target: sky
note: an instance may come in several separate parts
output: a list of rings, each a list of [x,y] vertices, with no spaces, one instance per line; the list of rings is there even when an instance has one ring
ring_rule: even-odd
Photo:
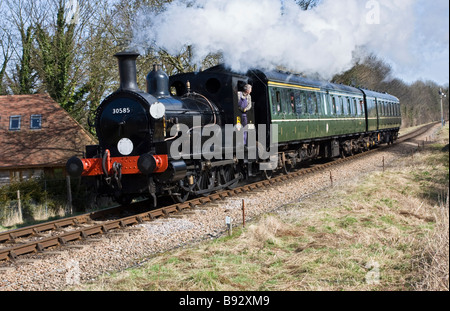
[[[322,78],[327,79],[352,67],[356,57],[373,53],[392,66],[394,78],[400,78],[409,84],[419,80],[431,80],[441,85],[448,85],[449,79],[449,0],[322,0],[313,10],[303,11],[291,0],[190,0],[189,8],[181,1],[173,1],[163,12],[155,13],[149,10],[142,10],[135,19],[133,44],[136,48],[144,50],[152,46],[161,47],[171,53],[178,53],[186,45],[193,45],[194,60],[200,63],[201,59],[210,53],[221,52],[227,65],[235,70],[243,72],[250,68],[259,67],[271,69],[279,65],[308,74],[319,74]]]
[[[442,85],[448,84],[449,80],[449,0],[419,0],[416,4],[414,15],[415,21],[415,32],[411,42],[411,53],[416,61],[416,66],[404,66],[397,68],[398,76],[403,78],[406,81],[413,81],[418,79],[429,80],[433,80]]]

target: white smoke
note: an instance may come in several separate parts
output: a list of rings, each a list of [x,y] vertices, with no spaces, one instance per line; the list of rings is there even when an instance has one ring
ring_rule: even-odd
[[[184,47],[191,44],[193,51],[193,61],[199,64],[210,53],[222,53],[225,63],[234,70],[242,72],[255,67],[271,69],[277,66],[282,66],[291,70],[308,74],[317,74],[327,79],[351,67],[356,55],[362,51],[373,52],[385,59],[396,64],[412,64],[416,61],[410,52],[410,42],[414,32],[414,5],[417,0],[338,0],[323,0],[312,10],[304,11],[292,0],[192,0],[190,1],[174,1],[159,12],[141,11],[136,21],[133,44],[146,50],[150,47],[161,48],[172,54],[180,53]]]

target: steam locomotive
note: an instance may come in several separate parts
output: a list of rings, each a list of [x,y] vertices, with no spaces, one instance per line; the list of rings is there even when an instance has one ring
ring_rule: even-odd
[[[304,78],[298,75],[277,71],[250,70],[245,74],[235,73],[220,65],[201,72],[181,74],[170,77],[157,64],[147,76],[147,92],[140,90],[137,84],[136,65],[137,53],[125,51],[114,55],[118,59],[120,78],[120,88],[104,100],[97,109],[95,115],[95,126],[99,144],[86,147],[85,155],[82,159],[75,157],[68,160],[66,167],[68,174],[73,177],[82,177],[98,195],[112,196],[118,203],[126,203],[139,196],[150,196],[156,206],[158,196],[168,195],[178,202],[183,202],[191,196],[207,195],[218,190],[234,188],[241,180],[256,176],[271,178],[272,174],[280,172],[286,173],[305,162],[313,159],[341,157],[364,151],[384,143],[393,143],[397,138],[401,123],[400,104],[397,98],[388,94]],[[242,125],[242,113],[238,106],[238,94],[247,83],[252,86],[252,109],[247,112],[247,126]],[[248,143],[243,140],[243,131],[248,132]]]

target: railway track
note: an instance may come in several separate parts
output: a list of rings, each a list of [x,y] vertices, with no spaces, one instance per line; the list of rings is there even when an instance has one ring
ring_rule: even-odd
[[[100,235],[141,223],[165,217],[194,207],[221,200],[232,196],[255,191],[269,187],[275,184],[285,182],[293,178],[319,171],[323,171],[345,162],[354,160],[390,147],[382,145],[382,147],[348,157],[312,167],[297,170],[287,175],[279,175],[267,180],[259,181],[236,188],[215,193],[205,197],[196,198],[183,203],[179,203],[148,211],[138,211],[146,208],[146,201],[67,218],[8,231],[0,233],[0,261],[14,260],[23,255],[33,253],[42,253],[53,248],[68,245],[73,242],[84,240],[90,237]],[[396,144],[412,139],[423,134],[436,124],[434,123],[420,128],[411,133],[400,137]],[[124,210],[127,214],[134,210],[132,215],[123,216]]]

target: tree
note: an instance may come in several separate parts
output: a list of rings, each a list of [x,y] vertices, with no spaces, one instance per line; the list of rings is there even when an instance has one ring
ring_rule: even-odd
[[[5,75],[7,87],[15,94],[30,94],[35,92],[37,76],[32,64],[34,51],[33,43],[34,37],[34,24],[43,17],[46,7],[44,6],[39,9],[37,3],[34,1],[19,0],[15,1],[11,0],[5,0],[5,6],[3,10],[10,14],[5,14],[4,28],[11,40],[11,53],[10,57],[13,64],[10,71],[5,71]]]
[[[414,126],[433,121],[440,120],[440,104],[439,92],[440,86],[431,81],[417,81],[409,85],[397,78],[393,78],[392,68],[385,62],[374,55],[370,55],[357,61],[351,69],[341,74],[335,76],[332,81],[336,83],[340,83],[366,89],[372,89],[381,92],[386,92],[399,98],[401,105],[403,127]],[[446,106],[448,108],[448,100]]]
[[[33,68],[32,64],[33,42],[33,30],[30,25],[26,30],[21,32],[22,46],[22,55],[19,62],[16,66],[17,79],[15,88],[17,89],[16,94],[30,94],[34,92],[35,85],[37,76]]]
[[[60,0],[58,6],[55,31],[53,35],[41,24],[36,25],[36,40],[38,44],[37,59],[36,67],[40,76],[43,81],[50,96],[56,101],[65,109],[70,112],[73,108],[75,99],[74,94],[76,84],[72,77],[74,61],[74,32],[75,24],[67,24],[64,9],[65,8],[64,1]]]
[[[3,28],[0,28],[0,46],[2,53],[1,58],[2,56],[2,61],[0,65],[0,95],[4,95],[7,94],[7,89],[5,81],[5,76],[8,63],[11,57],[11,53],[12,41],[10,34],[6,32]]]
[[[317,6],[320,0],[296,0],[296,3],[302,7],[302,9],[306,10],[311,9],[316,6]]]

